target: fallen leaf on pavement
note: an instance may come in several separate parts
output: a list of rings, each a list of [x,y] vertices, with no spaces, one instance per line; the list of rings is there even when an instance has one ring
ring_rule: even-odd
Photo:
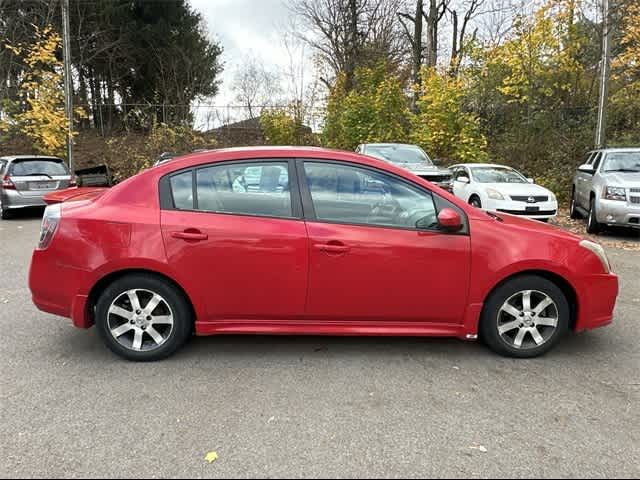
[[[483,453],[487,453],[488,452],[487,448],[481,445],[474,444],[468,448],[475,450],[477,450]]]
[[[206,454],[205,459],[210,464],[214,462],[218,459],[218,455],[215,451],[211,451]]]

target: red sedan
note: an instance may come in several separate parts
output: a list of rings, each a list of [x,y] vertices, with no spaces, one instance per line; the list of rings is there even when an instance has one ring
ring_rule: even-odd
[[[496,215],[476,209],[417,176],[387,163],[353,153],[307,148],[274,148],[267,147],[211,151],[178,158],[145,171],[111,189],[71,189],[51,197],[44,216],[39,244],[33,255],[29,281],[34,303],[43,311],[71,318],[76,327],[87,328],[95,324],[107,347],[129,360],[148,361],[168,357],[194,334],[300,334],[448,336],[471,340],[479,337],[498,354],[531,358],[549,351],[566,332],[597,328],[611,323],[619,283],[601,246],[551,226],[505,214]]]

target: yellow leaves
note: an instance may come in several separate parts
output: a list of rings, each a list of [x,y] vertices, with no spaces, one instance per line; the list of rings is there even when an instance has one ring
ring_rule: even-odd
[[[423,68],[421,85],[416,89],[419,95],[418,100],[419,114],[413,116],[411,138],[413,142],[419,144],[435,157],[446,158],[462,161],[485,161],[487,157],[486,151],[487,141],[480,131],[478,118],[463,110],[463,102],[467,92],[463,80],[444,74],[440,74],[434,69]]]
[[[362,67],[356,70],[354,87],[348,94],[344,90],[344,77],[339,78],[328,99],[324,135],[324,142],[327,146],[348,149],[353,149],[360,143],[388,142],[401,141],[407,137],[410,117],[406,96],[399,79],[395,76],[388,75],[385,65],[380,65],[374,68]]]
[[[25,64],[29,66],[20,82],[20,101],[16,103],[11,120],[12,126],[33,140],[35,149],[41,153],[52,154],[61,154],[65,145],[68,128],[68,121],[65,115],[64,106],[64,99],[62,91],[61,62],[56,58],[56,53],[60,47],[61,37],[50,27],[40,28],[33,26],[36,30],[35,41],[32,45],[7,46],[11,51],[17,55],[21,56]]]
[[[213,451],[209,452],[208,452],[205,457],[205,461],[206,461],[210,464],[214,462],[219,459],[217,452]]]

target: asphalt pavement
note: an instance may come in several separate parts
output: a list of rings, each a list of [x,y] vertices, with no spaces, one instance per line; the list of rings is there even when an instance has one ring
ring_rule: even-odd
[[[403,477],[569,477],[640,478],[640,251],[608,250],[614,267],[621,277],[621,290],[613,326],[569,337],[552,353],[540,359],[521,361],[497,357],[479,344],[450,339],[227,336],[196,338],[170,360],[151,364],[134,364],[118,359],[101,345],[95,330],[75,330],[68,321],[39,311],[32,305],[26,281],[30,256],[38,237],[39,217],[26,215],[0,224],[0,477],[211,477]],[[218,453],[219,459],[210,465],[203,459],[210,450]]]

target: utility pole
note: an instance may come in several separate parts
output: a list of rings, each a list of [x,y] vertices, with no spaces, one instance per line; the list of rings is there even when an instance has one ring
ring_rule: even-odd
[[[69,33],[70,29],[69,24],[69,0],[61,0],[62,6],[63,34],[63,50],[64,72],[64,84],[65,106],[65,110],[68,122],[67,141],[67,155],[69,168],[72,173],[74,172],[72,145],[73,113],[73,107],[72,96],[73,94],[71,72],[71,58],[70,38]]]
[[[595,143],[597,148],[603,148],[606,144],[606,119],[608,96],[608,89],[610,62],[611,42],[611,25],[609,11],[609,0],[603,0],[603,36],[600,83],[600,92],[599,97],[597,125]]]

